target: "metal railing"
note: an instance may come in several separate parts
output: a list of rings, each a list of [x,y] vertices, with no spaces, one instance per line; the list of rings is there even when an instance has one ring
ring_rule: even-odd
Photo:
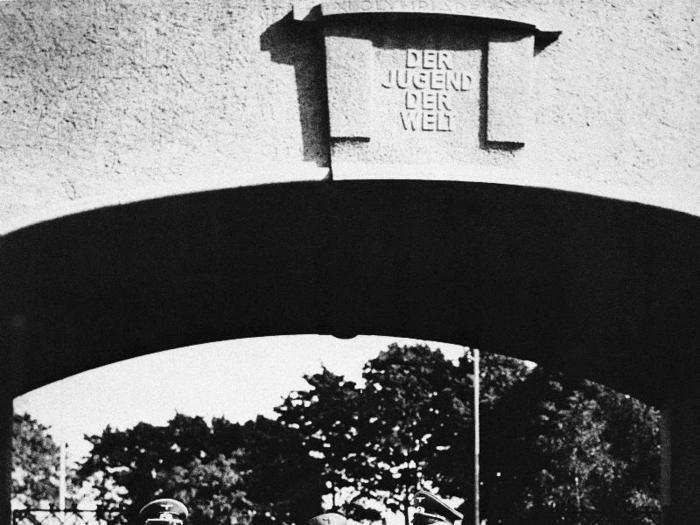
[[[29,509],[14,510],[12,513],[12,525],[110,525],[114,523],[120,523],[119,514],[94,510],[69,510],[63,511],[56,509]]]

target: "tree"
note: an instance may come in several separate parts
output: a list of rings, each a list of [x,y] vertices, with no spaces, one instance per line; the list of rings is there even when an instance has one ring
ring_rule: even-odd
[[[308,514],[320,510],[323,491],[319,485],[319,463],[308,455],[302,445],[298,432],[285,428],[279,422],[261,417],[243,424],[232,423],[223,418],[213,419],[211,427],[201,418],[177,414],[166,426],[158,426],[142,423],[123,431],[106,428],[101,435],[89,437],[93,447],[91,454],[80,468],[80,476],[92,479],[106,511],[120,511],[124,522],[131,523],[142,506],[156,497],[176,497],[191,508],[193,525],[241,523],[265,524],[270,523],[290,524],[303,522]]]
[[[433,351],[426,345],[403,346],[394,344],[365,365],[363,377],[366,382],[360,407],[360,424],[357,441],[364,461],[354,474],[364,493],[380,500],[391,511],[403,513],[405,524],[409,524],[409,511],[413,494],[417,488],[428,488],[432,482],[426,476],[430,462],[435,458],[440,444],[434,437],[450,422],[454,409],[455,395],[453,389],[454,365],[439,351]]]
[[[610,483],[600,489],[597,495],[597,504],[601,512],[612,523],[628,523],[642,525],[658,523],[660,518],[659,483],[660,461],[660,412],[636,399],[601,385],[588,381],[583,384],[590,396],[594,396],[605,417],[606,423],[604,438],[610,445],[610,454],[615,462],[615,476]]]
[[[301,436],[304,449],[311,456],[318,459],[321,469],[319,482],[331,493],[332,508],[337,508],[343,504],[342,495],[350,489],[357,489],[355,480],[351,474],[360,459],[355,441],[358,433],[358,406],[361,392],[352,381],[347,381],[341,376],[334,374],[324,367],[321,372],[304,378],[311,388],[293,392],[275,410],[279,415],[279,420],[285,427],[295,430]]]
[[[47,427],[37,421],[27,413],[13,415],[13,428],[12,447],[13,451],[12,464],[13,468],[12,479],[12,497],[15,506],[34,507],[50,504],[55,504],[58,498],[60,451],[60,446],[56,444]],[[73,481],[72,471],[68,471],[68,482]]]
[[[242,478],[239,472],[238,456],[228,457],[220,455],[205,462],[197,457],[187,466],[175,466],[171,472],[164,475],[165,483],[164,492],[188,505],[191,510],[190,523],[194,525],[214,525],[245,524],[250,523],[254,513],[252,503],[247,498],[243,488]]]
[[[377,510],[367,507],[370,500],[380,500],[387,508],[407,515],[412,493],[417,486],[439,489],[443,494],[464,496],[466,489],[471,487],[472,418],[472,396],[471,357],[467,352],[456,366],[425,345],[405,346],[391,345],[387,350],[366,364],[363,376],[367,384],[363,389],[324,368],[319,373],[304,377],[311,388],[294,392],[276,409],[284,425],[301,433],[306,450],[323,464],[321,477],[332,495],[332,507],[359,520],[378,519]],[[505,391],[524,377],[529,369],[520,360],[488,355],[483,360],[482,377],[484,405],[491,406]],[[469,460],[461,463],[454,460],[455,456]]]
[[[555,400],[544,403],[536,427],[540,434],[536,439],[542,469],[534,477],[535,482],[527,488],[525,505],[531,507],[532,522],[542,523],[564,521],[574,524],[601,523],[605,516],[601,516],[596,501],[596,489],[608,483],[614,475],[614,462],[610,455],[609,444],[604,440],[605,420],[595,400],[588,398],[579,390],[574,390]]]
[[[297,430],[288,428],[277,421],[260,416],[242,425],[229,422],[222,418],[213,420],[213,440],[226,455],[231,453],[230,447],[237,447],[240,456],[239,465],[244,488],[253,510],[252,524],[280,523],[290,524],[303,523],[321,511],[321,500],[324,490],[321,479],[322,469],[320,462],[309,455],[303,444],[303,439]]]
[[[646,486],[629,489],[623,480],[627,479],[630,463],[621,460],[620,449],[623,445],[620,440],[616,446],[611,439],[612,434],[630,437],[631,420],[644,427],[647,423],[630,413],[626,421],[613,415],[612,409],[623,395],[589,381],[572,380],[558,373],[550,373],[539,367],[499,401],[482,425],[484,446],[481,465],[485,484],[485,513],[490,523],[514,524],[519,523],[561,523],[584,524],[653,523],[655,519],[653,487]],[[647,441],[631,438],[638,443],[631,448],[647,447]],[[647,449],[641,456],[649,457],[651,451]]]
[[[301,524],[320,510],[323,496],[332,494],[332,507],[360,521],[378,519],[377,507],[402,513],[407,524],[412,496],[417,487],[465,499],[464,510],[471,509],[473,458],[472,356],[466,352],[456,365],[425,345],[391,346],[363,367],[364,388],[326,369],[305,378],[310,388],[291,393],[276,410],[280,419],[257,418],[242,424],[216,418],[209,427],[202,419],[178,415],[163,428],[141,423],[123,432],[107,428],[101,436],[92,436],[93,453],[80,470],[83,476],[94,476],[106,504],[123,509],[128,520],[145,500],[161,496],[177,496],[193,506],[195,523]],[[658,519],[659,413],[638,401],[593,382],[577,380],[503,356],[484,354],[481,368],[482,510],[489,523],[653,524]]]
[[[198,467],[196,460],[211,460],[208,451],[211,444],[211,429],[202,418],[178,414],[164,426],[156,426],[140,422],[132,428],[122,431],[108,427],[99,435],[88,437],[93,447],[90,455],[80,467],[79,474],[83,479],[91,478],[98,493],[98,498],[107,510],[120,512],[126,522],[134,522],[139,509],[152,499],[159,497],[172,497],[180,488],[171,482],[172,473],[178,473],[177,469]]]

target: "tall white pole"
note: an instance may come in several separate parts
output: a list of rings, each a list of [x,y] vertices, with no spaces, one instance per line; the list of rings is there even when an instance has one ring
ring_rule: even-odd
[[[473,352],[474,381],[473,379],[474,407],[474,503],[474,525],[480,525],[480,473],[479,469],[480,455],[480,412],[479,408],[480,392],[480,355],[478,349],[474,349]]]
[[[59,479],[59,509],[62,513],[65,511],[66,489],[66,464],[67,444],[64,442],[62,442],[60,448],[60,456]]]

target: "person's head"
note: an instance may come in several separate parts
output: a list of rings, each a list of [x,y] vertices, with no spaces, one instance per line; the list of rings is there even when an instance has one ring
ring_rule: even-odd
[[[334,513],[325,513],[312,518],[308,523],[308,525],[347,525],[347,519],[340,514]]]
[[[187,507],[182,503],[173,499],[164,498],[152,501],[143,507],[139,513],[140,525],[185,525],[189,513]]]

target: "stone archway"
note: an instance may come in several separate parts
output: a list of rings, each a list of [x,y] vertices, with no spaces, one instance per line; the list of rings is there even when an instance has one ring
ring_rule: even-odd
[[[511,186],[455,182],[351,181],[261,186],[186,195],[105,208],[44,222],[11,233],[2,238],[2,302],[5,417],[13,396],[74,373],[151,352],[209,341],[268,335],[315,333],[349,336],[356,334],[388,334],[458,343],[476,343],[489,350],[541,362],[589,377],[671,410],[671,498],[679,520],[693,511],[697,462],[692,425],[697,406],[685,396],[697,376],[696,340],[698,227],[696,217],[642,205],[557,191]]]

